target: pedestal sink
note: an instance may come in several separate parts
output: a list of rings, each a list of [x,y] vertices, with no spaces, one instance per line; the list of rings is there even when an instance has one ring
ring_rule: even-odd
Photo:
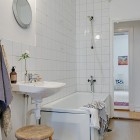
[[[35,101],[36,107],[35,114],[36,120],[40,119],[40,107],[42,100],[42,98],[44,98],[52,95],[60,91],[65,85],[65,83],[54,82],[42,81],[40,82],[26,83],[23,81],[21,82],[19,82],[15,84],[12,84],[12,91],[17,92],[19,94],[24,94],[29,95],[32,99],[33,100]]]

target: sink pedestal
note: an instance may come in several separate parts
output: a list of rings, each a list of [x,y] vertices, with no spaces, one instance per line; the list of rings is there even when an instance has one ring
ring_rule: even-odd
[[[35,115],[36,121],[40,119],[41,115],[40,112],[41,108],[41,104],[42,100],[33,100],[35,105],[36,105],[35,111]]]
[[[39,122],[40,117],[41,119],[41,112],[40,114],[41,110],[41,105],[42,99],[37,100],[33,99],[32,98],[33,103],[31,104],[35,104],[35,108],[30,110],[26,113],[26,121],[25,119],[26,125],[30,125],[30,120],[31,122],[30,118],[33,113],[36,121],[36,124],[40,123]]]
[[[36,106],[36,108],[31,110],[27,113],[28,116],[33,113],[35,114],[36,121],[38,121],[40,119],[41,113],[40,115],[41,105],[42,99],[52,95],[60,91],[66,84],[64,83],[54,82],[44,81],[29,83],[24,82],[26,81],[22,81],[20,82],[15,83],[17,84],[12,84],[12,91],[16,92],[16,93],[24,95],[24,94],[30,96],[34,102],[34,103]],[[28,120],[28,117],[27,118]]]

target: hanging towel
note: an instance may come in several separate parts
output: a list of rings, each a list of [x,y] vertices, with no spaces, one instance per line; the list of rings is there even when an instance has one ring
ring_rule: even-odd
[[[4,56],[3,53],[2,47],[0,44],[0,101],[3,101],[7,107],[11,102],[12,100],[12,94],[10,81],[9,76],[5,62]]]
[[[106,131],[108,128],[108,117],[105,110],[105,103],[102,101],[96,101],[92,102],[92,103],[93,104],[89,105],[96,109],[98,109],[99,121],[100,125],[99,134],[103,136]]]
[[[105,107],[105,103],[104,102],[99,100],[100,101],[93,101],[91,105],[93,107],[97,109],[103,109]]]
[[[101,109],[99,109],[99,114],[100,122],[99,120],[100,124],[99,134],[103,136],[108,129],[108,125],[109,123],[108,119],[108,115],[106,114],[105,107]]]
[[[9,106],[8,106],[4,112],[2,114],[2,122],[1,120],[2,125],[1,125],[4,131],[5,136],[7,137],[10,132],[12,128],[11,119],[11,110]]]
[[[108,127],[108,119],[105,109],[105,103],[101,101],[94,101],[90,104],[85,105],[79,109],[82,109],[87,110],[91,115],[91,127],[93,127],[97,129],[98,129],[99,133],[99,134],[103,136],[106,131]]]
[[[2,120],[2,126],[4,130],[6,136],[7,136],[11,129],[11,111],[9,106],[12,100],[12,93],[10,81],[8,71],[8,64],[5,53],[3,46],[0,45],[0,113]]]
[[[87,105],[83,107],[80,107],[80,109],[88,111],[91,116],[90,121],[90,126],[96,128],[98,131],[100,129],[99,118],[98,114],[98,110],[94,108],[92,108],[88,105]]]

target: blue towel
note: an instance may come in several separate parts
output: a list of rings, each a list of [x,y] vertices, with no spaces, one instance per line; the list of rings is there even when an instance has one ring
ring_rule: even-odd
[[[5,62],[2,49],[2,47],[0,44],[0,111],[4,111],[9,104],[11,103],[12,99],[12,94],[11,85],[10,81],[9,76]]]
[[[12,94],[11,85],[8,72],[7,60],[5,54],[3,46],[0,45],[0,110],[1,124],[5,134],[5,136],[9,136],[8,135],[11,130],[11,111],[9,105],[11,103],[12,99]]]

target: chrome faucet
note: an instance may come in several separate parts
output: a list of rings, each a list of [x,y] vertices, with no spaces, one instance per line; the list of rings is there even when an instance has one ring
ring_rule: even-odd
[[[92,93],[94,93],[94,88],[95,90],[94,84],[96,81],[97,80],[92,77],[94,76],[91,76],[91,79],[88,79],[88,82],[90,82],[91,90]]]
[[[40,81],[42,79],[39,74],[35,74],[29,73],[28,76],[28,82],[31,82],[29,83]]]

